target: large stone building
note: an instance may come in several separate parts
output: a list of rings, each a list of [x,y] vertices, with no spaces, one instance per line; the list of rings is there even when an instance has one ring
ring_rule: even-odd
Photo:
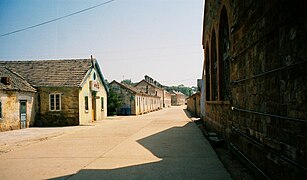
[[[36,89],[37,93],[35,95],[35,124],[39,126],[53,126],[74,125],[85,124],[97,120],[105,119],[107,115],[107,92],[108,90],[99,66],[96,60],[91,58],[92,59],[62,60],[25,61],[0,61],[0,66],[4,66],[8,69],[17,73]]]
[[[205,85],[204,110],[202,116],[206,128],[219,134],[226,142],[231,151],[237,154],[255,170],[259,173],[261,178],[284,179],[303,179],[307,177],[307,98],[306,94],[307,84],[307,5],[306,1],[272,0],[268,1],[262,0],[206,0],[205,4],[203,28],[204,69],[203,78]]]
[[[121,106],[117,109],[117,114],[120,115],[138,115],[151,112],[160,109],[160,97],[155,95],[151,95],[140,91],[136,88],[123,83],[120,83],[115,80],[111,82],[109,86],[111,90],[119,96]]]
[[[3,67],[0,67],[0,131],[4,131],[11,130],[26,128],[34,124],[35,117],[34,106],[35,105],[34,100],[36,89],[31,86],[28,82],[21,77],[15,73]]]

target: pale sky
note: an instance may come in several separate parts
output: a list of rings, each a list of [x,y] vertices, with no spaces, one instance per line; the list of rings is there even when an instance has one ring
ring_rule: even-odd
[[[75,59],[90,58],[91,54],[97,59],[104,76],[109,82],[113,80],[121,81],[123,78],[130,79],[134,82],[140,81],[147,74],[165,86],[175,85],[196,86],[196,79],[201,78],[203,59],[203,53],[201,44],[204,0],[116,0],[102,6],[47,24],[20,32],[0,37],[0,60],[31,60],[54,59]],[[106,2],[106,0],[0,0],[0,35],[48,21],[63,16]]]

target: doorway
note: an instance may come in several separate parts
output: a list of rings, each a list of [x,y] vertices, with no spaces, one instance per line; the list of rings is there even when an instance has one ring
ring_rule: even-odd
[[[92,92],[92,122],[96,121],[96,92]]]
[[[21,100],[20,103],[20,128],[23,129],[27,127],[27,120],[26,122],[27,118],[27,112],[26,114],[27,110],[27,108],[26,104],[27,106],[27,101],[25,100]]]

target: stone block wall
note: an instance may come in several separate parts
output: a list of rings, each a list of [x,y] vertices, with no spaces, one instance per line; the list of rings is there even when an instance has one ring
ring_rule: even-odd
[[[37,103],[36,126],[60,126],[79,125],[79,88],[75,87],[40,87],[36,89],[38,90]],[[50,111],[49,99],[49,95],[56,93],[61,94],[61,111]]]
[[[205,55],[204,66],[212,56],[211,40],[213,31],[215,31],[217,41],[216,46],[218,62],[217,66],[218,75],[223,69],[221,59],[221,50],[219,42],[222,10],[226,9],[228,19],[229,49],[227,53],[230,69],[229,75],[230,93],[230,100],[223,100],[221,95],[222,89],[221,81],[224,77],[217,77],[218,83],[218,100],[207,99],[205,103],[205,112],[204,123],[209,130],[214,131],[224,138],[228,145],[238,150],[256,165],[264,174],[273,179],[298,179],[307,175],[307,110],[307,70],[307,3],[303,1],[295,1],[277,0],[267,1],[261,0],[257,1],[247,0],[249,1],[238,0],[231,1],[221,0],[217,1],[207,0],[205,7],[203,37],[203,41]],[[206,86],[212,87],[212,82],[207,81]]]

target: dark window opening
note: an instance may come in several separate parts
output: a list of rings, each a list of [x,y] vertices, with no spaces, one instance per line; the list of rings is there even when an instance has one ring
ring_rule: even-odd
[[[212,91],[212,100],[214,101],[218,99],[218,91],[217,74],[217,70],[218,66],[217,59],[216,40],[216,36],[214,28],[212,32],[211,47],[211,67],[212,77],[211,81]]]
[[[88,111],[89,110],[88,101],[88,96],[85,96],[85,110]]]
[[[209,101],[210,101],[210,76],[211,78],[210,73],[211,75],[210,66],[209,51],[208,45],[207,45],[205,53],[206,53],[205,56],[206,57],[205,60],[205,78],[206,82],[205,80],[206,92],[205,92],[206,94],[206,100]]]
[[[220,94],[220,99],[223,100],[229,100],[230,98],[230,72],[229,51],[230,47],[229,36],[229,32],[228,19],[227,12],[225,7],[223,7],[220,18],[219,39],[219,74]]]

